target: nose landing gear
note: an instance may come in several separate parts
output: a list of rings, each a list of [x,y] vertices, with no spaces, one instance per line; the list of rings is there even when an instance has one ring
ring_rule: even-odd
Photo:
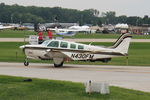
[[[29,64],[28,60],[26,59],[25,58],[24,65],[26,66],[30,65]]]

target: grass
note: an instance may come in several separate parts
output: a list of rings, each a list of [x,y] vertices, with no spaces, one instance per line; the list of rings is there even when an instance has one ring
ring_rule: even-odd
[[[31,31],[24,31],[10,30],[1,30],[0,33],[0,38],[22,38],[29,35],[35,35],[35,32]]]
[[[94,34],[90,34],[86,35],[88,34],[84,34],[80,33],[82,34],[77,34],[73,37],[78,38],[87,38],[92,39],[90,38],[103,39],[116,39],[121,35],[119,34],[99,34],[101,33]],[[143,35],[133,35],[133,39],[150,39],[150,35],[147,36]]]
[[[129,56],[128,65],[141,66],[150,66],[150,60],[149,62],[150,57],[149,53],[150,47],[150,43],[131,43],[131,45],[129,49]],[[14,42],[0,42],[0,61],[3,62],[23,62],[25,57],[24,56],[23,52],[19,48],[19,46],[23,45],[25,43],[21,42],[20,43]],[[127,65],[126,61],[126,57],[121,57],[117,58],[112,58],[112,60],[111,61],[107,63],[97,62],[92,62],[86,61],[88,62],[76,61],[72,61],[68,63],[70,64],[86,64],[93,65],[91,64],[96,65],[94,64],[99,65]],[[52,61],[33,60],[28,60],[31,62],[48,63],[52,63]],[[102,45],[109,46],[113,44],[111,43],[93,43],[93,45]]]
[[[33,35],[37,35],[37,32],[24,30],[25,31],[20,31],[14,30],[16,31],[12,30],[4,30],[0,31],[0,38],[24,38],[26,36]],[[107,39],[115,39],[119,37],[121,35],[119,34],[99,34],[101,33],[93,34],[88,34],[88,35],[83,33],[79,33],[75,35],[74,38],[89,38],[104,39],[102,38]],[[147,36],[143,35],[133,35],[133,39],[150,39],[150,35]],[[47,36],[47,34],[48,33],[44,32],[44,35]],[[61,36],[54,35],[54,37],[59,37]],[[72,38],[70,37],[64,37],[67,38]]]
[[[148,93],[132,90],[116,87],[111,86],[110,89],[110,94],[104,95],[102,95],[98,93],[93,93],[90,95],[85,93],[85,88],[83,84],[81,83],[76,83],[64,81],[60,81],[41,79],[37,79],[33,78],[32,80],[34,81],[30,82],[24,82],[23,80],[28,78],[20,77],[4,76],[0,75],[0,100],[150,100],[150,93]]]

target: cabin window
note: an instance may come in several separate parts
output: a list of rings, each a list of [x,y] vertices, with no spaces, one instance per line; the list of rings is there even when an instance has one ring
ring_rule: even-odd
[[[50,47],[58,47],[59,46],[59,42],[57,41],[52,41],[47,45]]]
[[[84,46],[82,45],[78,45],[78,49],[84,49]]]
[[[68,47],[68,43],[66,42],[61,42],[60,47],[63,48],[67,48]]]
[[[72,49],[76,49],[76,44],[70,44],[70,48]]]

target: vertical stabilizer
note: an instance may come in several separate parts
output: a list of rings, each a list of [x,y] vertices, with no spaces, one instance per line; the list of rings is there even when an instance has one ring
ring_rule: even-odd
[[[128,33],[122,35],[121,36],[115,43],[111,48],[112,48],[116,49],[114,50],[121,53],[125,55],[129,54],[128,53],[128,51],[130,43],[132,36]]]

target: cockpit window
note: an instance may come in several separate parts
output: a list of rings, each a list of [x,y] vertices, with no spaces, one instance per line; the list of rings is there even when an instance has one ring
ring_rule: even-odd
[[[44,41],[41,45],[46,46],[47,46],[47,45],[49,42],[49,40]]]
[[[61,42],[60,45],[61,48],[67,48],[68,47],[68,43],[66,42]]]
[[[78,45],[78,49],[84,49],[84,46],[82,45]]]
[[[48,47],[58,47],[59,45],[59,41],[51,41],[48,45]]]

